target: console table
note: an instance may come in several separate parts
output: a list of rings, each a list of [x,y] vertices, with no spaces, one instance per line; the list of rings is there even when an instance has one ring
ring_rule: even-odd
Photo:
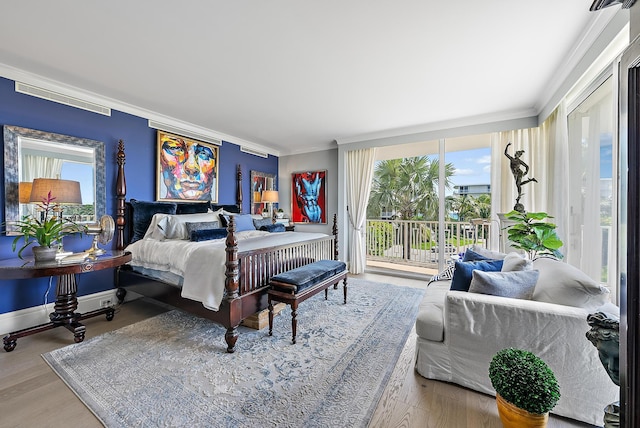
[[[15,348],[17,339],[23,337],[62,326],[74,333],[74,341],[78,343],[84,341],[86,327],[78,321],[104,314],[109,322],[113,319],[115,312],[113,307],[102,308],[82,314],[75,312],[78,306],[76,275],[121,266],[131,260],[131,253],[124,251],[111,251],[102,255],[71,263],[60,263],[56,261],[35,263],[33,259],[25,258],[24,260],[19,258],[0,260],[0,277],[4,279],[26,279],[51,276],[57,276],[55,311],[49,314],[50,322],[10,333],[3,338],[4,347],[5,351],[10,352]]]

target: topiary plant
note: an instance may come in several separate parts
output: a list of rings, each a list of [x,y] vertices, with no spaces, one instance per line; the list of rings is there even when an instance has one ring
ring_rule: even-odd
[[[489,377],[495,390],[503,399],[520,408],[535,414],[545,414],[554,408],[560,397],[560,392],[558,383],[553,372],[544,361],[529,351],[511,348],[507,348],[500,351],[493,357],[489,367]]]

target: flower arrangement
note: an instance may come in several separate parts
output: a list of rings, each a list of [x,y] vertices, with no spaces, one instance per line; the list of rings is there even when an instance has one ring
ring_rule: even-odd
[[[489,377],[496,392],[506,401],[533,414],[545,414],[554,408],[560,397],[560,392],[558,383],[553,372],[544,361],[532,353],[521,349],[508,348],[500,351],[493,357],[489,367]]]
[[[54,202],[56,198],[49,192],[47,196],[42,202],[37,205],[42,214],[40,219],[30,215],[23,216],[21,220],[17,221],[15,224],[19,230],[20,235],[15,238],[12,243],[12,251],[15,251],[20,240],[22,239],[23,243],[18,252],[18,257],[22,258],[23,251],[31,245],[35,243],[42,247],[52,248],[55,244],[60,243],[65,236],[84,232],[86,228],[75,223],[69,220],[64,220],[58,217],[56,213],[59,209],[59,205]]]

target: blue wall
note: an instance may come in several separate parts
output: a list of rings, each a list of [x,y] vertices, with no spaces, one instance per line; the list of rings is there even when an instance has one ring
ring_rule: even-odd
[[[106,159],[106,212],[115,218],[115,184],[117,143],[121,138],[125,144],[126,160],[125,169],[127,185],[127,199],[155,200],[156,131],[148,127],[147,119],[113,110],[110,117],[55,103],[15,92],[14,81],[0,77],[0,125],[12,125],[96,140],[104,142]],[[250,212],[250,171],[255,170],[276,175],[278,171],[278,158],[273,156],[266,159],[241,152],[239,146],[224,141],[220,152],[218,202],[222,204],[235,204],[236,184],[236,167],[240,163],[243,175],[243,212]],[[0,277],[0,314],[42,304],[49,285],[49,278],[29,280],[5,280]],[[79,275],[79,296],[107,290],[113,288],[113,270],[107,270]],[[89,248],[91,241],[87,236],[81,238],[65,237],[65,249],[77,251]],[[0,237],[0,259],[17,257],[10,248],[13,238],[2,235]],[[1,208],[0,221],[4,222],[4,185],[0,185]],[[55,301],[55,284],[46,297],[48,302]],[[2,142],[1,161],[4,166],[4,142]]]

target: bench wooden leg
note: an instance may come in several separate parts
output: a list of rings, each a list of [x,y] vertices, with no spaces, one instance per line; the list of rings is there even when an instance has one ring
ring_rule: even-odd
[[[296,344],[297,324],[297,304],[293,304],[291,305],[292,311],[292,344]]]
[[[274,309],[271,298],[269,297],[268,301],[269,317],[269,336],[272,336],[273,325]]]
[[[344,300],[344,304],[348,303],[347,302],[347,277],[345,277],[343,281]]]

